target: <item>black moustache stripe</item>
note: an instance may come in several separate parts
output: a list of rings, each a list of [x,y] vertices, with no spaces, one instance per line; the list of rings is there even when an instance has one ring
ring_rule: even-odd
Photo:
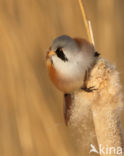
[[[68,61],[68,60],[63,51],[62,48],[57,48],[56,53],[59,58],[65,62]]]

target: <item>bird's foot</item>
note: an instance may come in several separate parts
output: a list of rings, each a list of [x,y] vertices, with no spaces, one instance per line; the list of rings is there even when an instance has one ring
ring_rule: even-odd
[[[82,87],[81,89],[87,92],[93,92],[94,90],[98,90],[93,87],[95,86],[93,86],[88,88],[86,87]]]

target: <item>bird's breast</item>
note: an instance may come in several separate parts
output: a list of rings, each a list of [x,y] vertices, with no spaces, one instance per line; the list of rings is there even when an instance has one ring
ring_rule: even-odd
[[[66,75],[59,73],[60,72],[56,70],[53,64],[49,64],[48,67],[49,74],[52,81],[57,88],[61,91],[67,93],[69,93],[77,89],[81,88],[81,87],[83,84],[83,76],[77,78],[77,79],[73,77],[67,77]]]

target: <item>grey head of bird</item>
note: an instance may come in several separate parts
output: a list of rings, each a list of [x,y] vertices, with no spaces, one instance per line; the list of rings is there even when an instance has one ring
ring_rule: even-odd
[[[79,47],[75,41],[75,40],[70,37],[66,35],[64,35],[57,37],[53,42],[51,48],[52,51],[55,51],[58,58],[65,62],[68,61],[72,61],[77,54],[78,51],[80,50]]]
[[[67,75],[71,73],[73,73],[73,75],[75,70],[75,74],[80,74],[78,73],[81,72],[85,71],[88,67],[90,67],[92,63],[95,59],[94,54],[95,51],[93,45],[92,45],[87,41],[84,39],[79,39],[81,40],[70,38],[72,37],[65,35],[64,35],[57,37],[53,42],[51,47],[51,51],[54,51],[55,54],[53,55],[51,59],[55,68],[61,72],[63,73],[64,71]]]

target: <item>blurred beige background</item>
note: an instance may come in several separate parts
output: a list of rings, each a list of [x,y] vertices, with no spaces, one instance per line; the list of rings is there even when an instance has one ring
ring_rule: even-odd
[[[46,52],[52,41],[57,36],[63,34],[67,34],[73,37],[83,37],[87,38],[78,2],[78,0],[0,0],[0,156],[83,156],[87,155],[84,153],[79,153],[72,142],[67,128],[64,123],[63,114],[63,98],[62,93],[57,90],[50,81],[45,64],[45,58]],[[84,0],[84,5],[89,19],[91,20],[97,49],[101,54],[104,57],[112,63],[115,64],[120,72],[121,83],[124,84],[124,37],[124,0]],[[124,117],[122,114],[122,120],[124,124]]]

